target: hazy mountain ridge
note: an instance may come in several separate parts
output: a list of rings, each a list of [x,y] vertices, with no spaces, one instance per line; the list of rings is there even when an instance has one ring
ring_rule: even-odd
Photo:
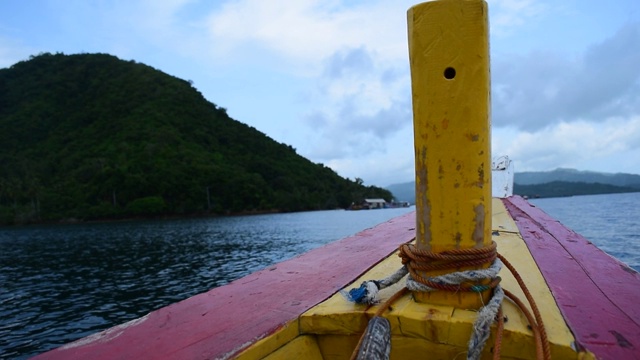
[[[520,195],[550,197],[555,196],[566,196],[592,194],[640,191],[640,175],[625,173],[608,173],[589,171],[583,171],[572,169],[560,168],[552,171],[515,173],[514,180],[515,193]],[[398,201],[408,201],[413,203],[415,199],[415,181],[393,184],[385,188],[392,192]]]
[[[572,169],[560,168],[552,171],[540,172],[515,172],[514,182],[521,185],[529,185],[542,184],[557,181],[573,182],[596,183],[627,187],[640,188],[640,175],[625,173],[609,173],[590,171],[583,171]]]

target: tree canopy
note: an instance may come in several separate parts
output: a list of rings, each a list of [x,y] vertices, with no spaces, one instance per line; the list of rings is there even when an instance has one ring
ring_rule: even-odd
[[[0,70],[0,224],[22,223],[68,219],[103,219],[142,216],[188,215],[209,213],[222,214],[263,211],[296,211],[343,208],[366,197],[383,198],[390,202],[392,194],[387,190],[341,177],[329,168],[298,155],[293,147],[273,140],[258,130],[229,117],[225,109],[208,101],[188,82],[134,61],[124,61],[107,54],[85,54],[69,55],[44,53]]]

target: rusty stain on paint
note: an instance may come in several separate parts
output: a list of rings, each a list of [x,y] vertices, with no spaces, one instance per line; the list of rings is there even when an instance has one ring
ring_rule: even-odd
[[[475,142],[479,141],[479,134],[473,133],[467,133],[465,135],[467,139],[473,142]]]
[[[484,184],[484,163],[481,163],[478,169],[478,187],[483,188]]]
[[[418,206],[417,209],[416,226],[424,241],[423,245],[430,251],[431,245],[431,223],[430,219],[431,215],[431,205],[427,194],[428,188],[428,170],[426,166],[419,166],[416,170],[416,192],[416,198],[422,205],[422,207]],[[422,164],[426,164],[427,153],[427,149],[425,145],[419,154]],[[417,240],[421,240],[421,236],[417,236]]]
[[[456,232],[455,237],[456,249],[458,249],[460,248],[460,244],[462,241],[462,234],[460,232]]]
[[[476,248],[482,248],[484,239],[484,230],[485,216],[484,205],[485,204],[481,203],[474,207],[475,216],[474,218],[475,222],[475,226],[473,234],[473,239],[476,245]]]

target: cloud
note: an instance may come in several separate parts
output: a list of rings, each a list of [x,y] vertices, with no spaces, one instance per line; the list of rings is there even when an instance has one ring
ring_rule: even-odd
[[[357,74],[370,72],[373,68],[373,61],[370,55],[363,46],[355,49],[347,49],[335,52],[326,62],[325,69],[325,76],[332,78],[341,78],[347,73],[352,73]]]
[[[489,3],[491,20],[490,23],[492,35],[496,35],[501,36],[509,34],[515,29],[525,24],[535,18],[543,15],[547,9],[547,5],[540,1],[534,0],[490,0]]]
[[[523,132],[512,129],[499,129],[494,131],[493,144],[493,154],[498,155],[507,154],[519,164],[516,171],[537,170],[549,170],[559,167],[580,168],[589,169],[594,164],[610,159],[614,162],[620,154],[640,151],[640,115],[635,115],[629,118],[612,117],[598,123],[582,120],[554,124],[534,132]],[[640,166],[640,158],[636,158],[635,167]]]
[[[337,157],[329,161],[325,161],[325,165],[329,166],[341,175],[352,179],[356,177],[362,178],[367,185],[374,184],[380,186],[384,186],[395,183],[409,181],[415,177],[414,167],[413,144],[413,133],[411,127],[404,127],[389,137],[386,142],[386,146],[381,146],[380,140],[376,141],[371,137],[362,148],[368,148],[373,151],[375,156],[368,156],[368,153],[363,153],[359,156],[341,157]]]
[[[222,7],[207,17],[206,24],[211,41],[215,46],[214,55],[228,57],[241,56],[252,48],[258,47],[280,57],[286,66],[296,66],[306,70],[317,71],[322,61],[339,49],[358,48],[365,44],[372,45],[380,51],[379,56],[392,59],[406,57],[406,42],[397,41],[406,38],[406,16],[401,4],[381,1],[358,4],[335,0],[302,0],[290,2],[259,0],[240,0],[225,3]]]
[[[388,140],[403,128],[411,127],[412,122],[408,71],[387,64],[378,56],[376,51],[370,51],[363,47],[337,50],[325,59],[317,87],[313,95],[315,107],[304,119],[317,136],[312,142],[308,156],[326,161],[338,161],[346,157],[362,158],[373,153],[379,153],[389,146]]]
[[[599,121],[614,116],[628,116],[640,112],[640,102],[637,95],[640,86],[640,23],[627,24],[611,37],[601,43],[592,46],[578,59],[568,59],[557,54],[539,51],[523,56],[514,55],[494,61],[493,78],[493,121],[495,126],[513,126],[529,131],[541,129],[550,124],[560,121],[571,121],[578,118],[587,121]]]

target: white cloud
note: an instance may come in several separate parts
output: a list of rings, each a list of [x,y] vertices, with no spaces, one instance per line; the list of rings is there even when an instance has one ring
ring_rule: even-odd
[[[359,156],[341,157],[325,162],[325,164],[335,170],[338,174],[352,179],[356,177],[362,178],[367,185],[387,186],[396,183],[410,181],[415,177],[414,166],[413,133],[411,127],[406,127],[392,134],[383,146],[379,140],[371,138],[366,140],[361,137],[356,137],[367,143],[362,146],[362,151],[370,151],[371,153],[364,152]]]
[[[510,34],[515,29],[538,17],[542,16],[547,9],[547,4],[538,0],[488,0],[491,18],[490,22],[492,35],[496,35],[500,36]]]
[[[340,0],[304,0],[289,2],[270,0],[227,0],[219,2],[188,0],[121,2],[86,2],[73,0],[40,11],[37,23],[51,34],[34,31],[38,41],[0,34],[0,65],[19,54],[18,61],[38,52],[43,43],[48,44],[45,51],[83,52],[108,52],[125,59],[141,61],[170,74],[192,80],[208,99],[228,109],[230,114],[279,141],[284,140],[314,162],[324,162],[346,176],[362,178],[380,184],[406,181],[402,174],[413,173],[411,99],[408,60],[406,12],[416,2],[375,0],[364,3]],[[617,154],[630,154],[638,148],[637,118],[640,114],[640,24],[630,21],[615,34],[613,29],[623,24],[617,15],[638,5],[627,0],[592,30],[586,27],[597,9],[611,9],[613,5],[571,0],[562,3],[545,0],[488,0],[491,26],[494,148],[519,158],[519,168],[544,169],[573,164],[587,166],[596,158],[603,162]],[[27,53],[18,48],[23,43],[36,49]],[[20,28],[25,21],[14,20],[11,25]],[[626,167],[637,163],[625,158]]]
[[[590,165],[603,162],[608,159],[615,161],[617,156],[623,153],[640,151],[640,116],[636,115],[630,118],[612,117],[600,123],[581,120],[554,124],[535,132],[520,132],[507,128],[494,129],[493,144],[493,154],[498,155],[506,154],[514,159],[517,167],[516,171],[537,170],[549,170],[560,167],[584,169],[590,169]],[[640,158],[634,160],[635,165],[640,167]]]
[[[324,68],[317,89],[314,93],[314,109],[307,117],[306,122],[318,136],[312,142],[307,156],[338,165],[348,157],[360,161],[374,154],[379,155],[390,147],[389,139],[404,128],[411,128],[412,122],[408,70],[389,66],[375,52],[362,48],[338,50],[324,62]]]
[[[404,11],[398,12],[403,6],[397,3],[391,5],[383,1],[364,4],[352,4],[348,6],[341,1],[302,0],[291,2],[256,0],[242,0],[225,3],[223,7],[208,17],[207,22],[211,39],[219,56],[233,56],[247,47],[258,47],[272,52],[287,60],[288,65],[319,67],[324,59],[341,49],[373,45],[379,52],[379,56],[394,59],[405,56],[407,43],[397,41],[406,35],[406,22]],[[395,11],[389,12],[390,6]]]
[[[568,59],[557,54],[546,52],[533,52],[525,56],[513,56],[496,59],[492,73],[494,90],[493,101],[494,124],[501,126],[511,125],[530,131],[542,128],[549,124],[577,119],[597,121],[613,116],[628,116],[640,113],[640,102],[637,95],[640,88],[640,23],[626,25],[606,41],[592,46],[579,59]]]

